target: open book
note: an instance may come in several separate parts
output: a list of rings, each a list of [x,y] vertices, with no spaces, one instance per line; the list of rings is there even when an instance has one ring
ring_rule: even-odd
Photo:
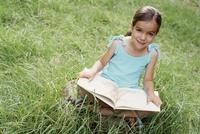
[[[84,89],[86,91],[90,93],[95,97],[99,99],[104,102],[110,106],[114,109],[127,110],[132,110],[149,111],[158,112],[160,111],[160,107],[158,107],[154,104],[151,102],[147,103],[147,96],[144,90],[142,89],[122,88],[118,88],[118,87],[115,83],[110,80],[104,78],[99,75],[96,75],[94,79],[92,80],[91,81],[86,78],[80,78],[77,83],[77,85]],[[155,94],[158,95],[158,93],[159,92],[155,91]]]

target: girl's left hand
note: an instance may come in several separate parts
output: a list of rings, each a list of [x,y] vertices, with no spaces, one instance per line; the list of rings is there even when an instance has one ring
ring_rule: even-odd
[[[160,100],[159,96],[153,95],[149,96],[147,96],[147,102],[151,102],[155,104],[155,105],[160,107],[162,103],[161,98]]]

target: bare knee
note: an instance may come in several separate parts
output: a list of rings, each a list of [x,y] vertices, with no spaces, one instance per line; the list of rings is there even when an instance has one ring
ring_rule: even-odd
[[[144,118],[149,116],[153,114],[153,112],[145,111],[138,111],[137,113],[140,118]]]

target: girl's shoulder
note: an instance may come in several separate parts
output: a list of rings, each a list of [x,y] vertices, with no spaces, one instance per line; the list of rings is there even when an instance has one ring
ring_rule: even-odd
[[[158,59],[160,56],[160,52],[159,48],[157,44],[151,43],[153,44],[148,45],[148,52],[149,52],[151,56],[156,56]]]
[[[110,47],[113,45],[121,44],[125,44],[123,43],[124,41],[124,35],[118,35],[114,36],[111,36],[108,38],[108,42],[107,46]]]
[[[118,35],[116,36],[111,36],[108,38],[108,42],[107,47],[110,49],[108,50],[114,51],[114,54],[117,54],[118,52],[122,47],[125,43],[124,44],[125,40],[125,36],[123,35]]]

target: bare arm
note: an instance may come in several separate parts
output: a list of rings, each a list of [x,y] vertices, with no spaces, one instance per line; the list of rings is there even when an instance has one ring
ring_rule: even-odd
[[[162,103],[159,97],[155,96],[154,91],[154,85],[153,80],[154,70],[157,60],[158,54],[155,50],[155,52],[153,52],[150,62],[147,67],[146,70],[144,78],[144,88],[146,91],[148,98],[147,97],[148,101],[152,101],[154,103],[159,106],[159,105],[163,104]]]
[[[101,56],[89,70],[80,72],[79,77],[83,77],[90,78],[92,79],[98,72],[102,70],[111,58],[113,55],[115,51],[116,47],[117,41],[113,41],[113,42],[106,52]]]

